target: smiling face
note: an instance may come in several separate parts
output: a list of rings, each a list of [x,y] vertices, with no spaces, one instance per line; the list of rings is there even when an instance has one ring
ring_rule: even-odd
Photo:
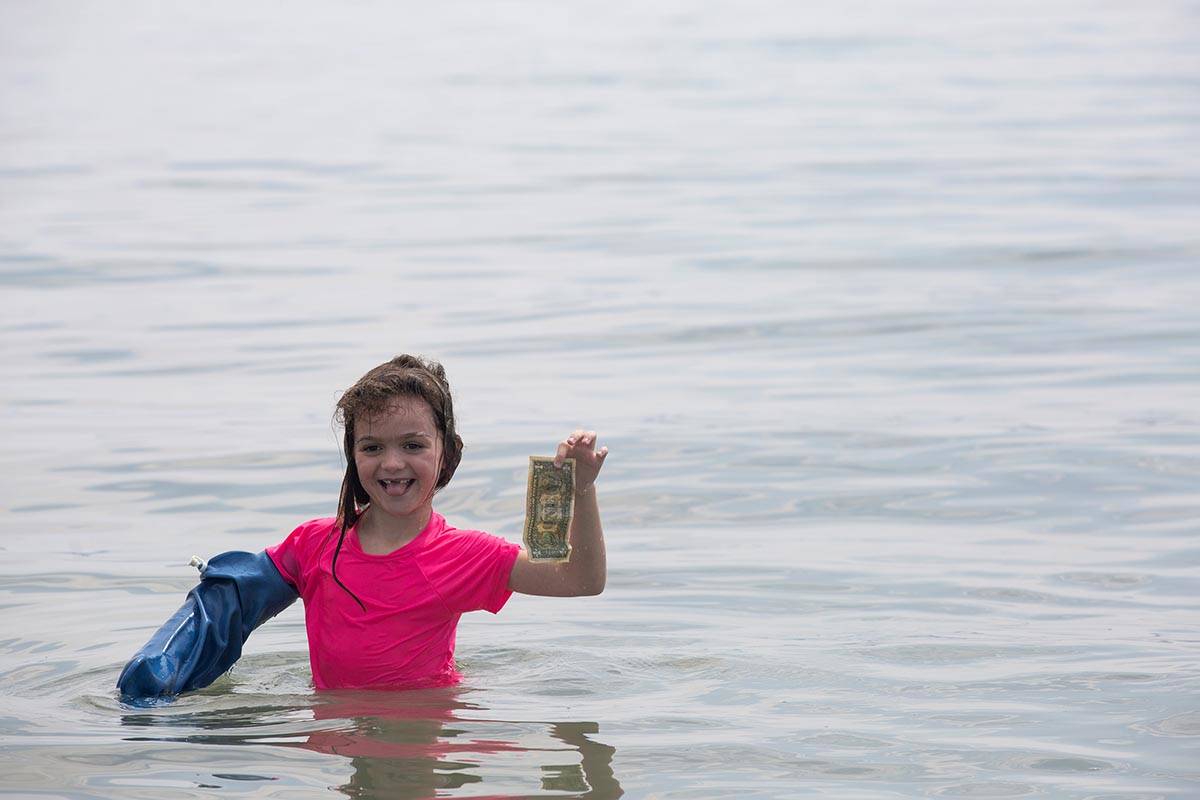
[[[418,531],[427,521],[442,464],[442,437],[429,404],[422,399],[413,397],[397,397],[380,413],[363,417],[355,423],[354,458],[360,483],[370,498],[369,512],[374,524],[405,529],[416,526]]]

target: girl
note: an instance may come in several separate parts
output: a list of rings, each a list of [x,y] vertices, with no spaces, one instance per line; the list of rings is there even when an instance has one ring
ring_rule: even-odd
[[[606,558],[594,483],[609,450],[596,447],[596,432],[577,430],[558,444],[555,463],[576,459],[575,514],[570,528],[571,558],[567,563],[534,563],[519,546],[482,532],[457,530],[431,508],[434,494],[449,483],[461,459],[462,440],[457,436],[449,386],[441,364],[404,354],[367,372],[337,403],[337,417],[344,427],[345,472],[337,517],[305,522],[280,543],[259,554],[228,553],[212,558],[184,605],[127,664],[117,683],[125,700],[138,702],[208,685],[236,661],[251,630],[303,596],[313,681],[317,688],[411,688],[457,682],[453,657],[456,627],[462,612],[484,609],[497,613],[513,592],[552,596],[596,595],[605,588]]]

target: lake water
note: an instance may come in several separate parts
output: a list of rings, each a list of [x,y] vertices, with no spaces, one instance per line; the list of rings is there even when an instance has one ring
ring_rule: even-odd
[[[8,3],[0,5],[0,289],[3,293],[0,559],[0,794],[44,798],[343,797],[834,798],[1023,797],[1103,800],[1200,797],[1200,20],[1195,2],[885,2],[517,3]],[[164,708],[126,708],[113,692],[118,669],[176,607],[196,578],[188,557],[272,545],[302,520],[334,513],[341,471],[332,402],[366,368],[406,350],[442,359],[453,383],[467,453],[437,508],[455,524],[520,538],[527,455],[545,453],[576,424],[597,428],[612,451],[599,486],[610,556],[609,589],[597,599],[513,598],[501,614],[465,617],[459,633],[460,687],[434,692],[313,692],[299,603],[256,633],[231,675]]]

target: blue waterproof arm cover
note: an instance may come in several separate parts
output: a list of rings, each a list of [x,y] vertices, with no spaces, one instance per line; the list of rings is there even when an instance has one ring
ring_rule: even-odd
[[[117,682],[123,701],[135,701],[167,696],[207,686],[231,667],[241,655],[243,643],[254,629],[293,603],[298,597],[296,590],[285,581],[265,551],[255,554],[234,551],[215,556],[202,571],[202,581],[188,593],[186,601],[125,666]]]

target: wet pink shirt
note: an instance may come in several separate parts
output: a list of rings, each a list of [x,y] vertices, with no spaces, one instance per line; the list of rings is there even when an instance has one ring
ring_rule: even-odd
[[[499,611],[511,595],[507,582],[520,550],[517,545],[484,532],[457,530],[447,525],[443,517],[434,511],[426,528],[405,546],[385,556],[363,553],[354,528],[347,532],[337,563],[337,576],[366,605],[366,612],[332,579],[331,564],[340,529],[333,519],[319,519],[302,524],[279,544],[266,550],[282,575],[303,597],[313,680],[318,689],[446,685],[459,680],[453,657],[457,624],[462,613],[475,610]]]

